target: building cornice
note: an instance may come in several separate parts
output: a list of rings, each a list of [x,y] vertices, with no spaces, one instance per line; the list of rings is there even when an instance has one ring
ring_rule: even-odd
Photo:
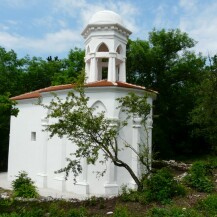
[[[129,36],[132,32],[130,31],[126,28],[117,23],[115,24],[88,24],[84,30],[82,31],[81,35],[86,39],[89,35],[91,32],[96,31],[102,31],[107,30],[105,31],[111,30],[116,31],[124,35],[125,36],[129,37]]]

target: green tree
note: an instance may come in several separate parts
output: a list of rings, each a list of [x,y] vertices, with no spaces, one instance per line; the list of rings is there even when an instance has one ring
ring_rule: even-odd
[[[217,62],[217,55],[213,56],[215,57],[210,58],[210,66],[207,66],[206,73],[204,73],[203,78],[202,80],[201,78],[201,83],[195,89],[196,101],[196,105],[194,109],[192,110],[191,115],[191,121],[194,126],[195,126],[194,133],[198,136],[203,136],[206,140],[207,142],[214,151],[217,152],[217,121],[216,123],[217,117]]]
[[[201,55],[197,55],[192,51],[188,50],[194,46],[196,42],[186,34],[177,29],[165,31],[164,29],[159,31],[155,30],[149,33],[149,40],[143,40],[129,41],[127,49],[127,81],[133,83],[145,86],[153,89],[159,92],[158,98],[155,102],[154,110],[155,120],[154,118],[153,142],[157,150],[162,157],[174,157],[174,154],[179,155],[191,154],[196,151],[200,150],[200,145],[196,139],[191,136],[193,126],[189,124],[189,114],[194,107],[195,100],[194,89],[200,82],[205,66],[205,59]]]
[[[52,57],[50,57],[46,60],[41,59],[43,58],[37,57],[33,57],[31,60],[27,55],[26,59],[27,65],[25,69],[25,73],[22,74],[22,79],[25,91],[23,92],[27,92],[51,86],[53,78],[56,72],[57,73],[61,74],[64,70],[64,66],[63,61],[56,58],[53,61]]]
[[[22,86],[22,79],[23,67],[25,64],[25,59],[18,59],[16,54],[13,50],[7,51],[4,48],[0,47],[0,94],[3,95],[9,92],[12,96],[20,94],[23,91]]]
[[[53,85],[64,84],[75,83],[76,79],[77,79],[81,72],[84,67],[84,57],[85,53],[84,50],[76,48],[69,50],[68,58],[62,60],[63,68],[63,70],[56,72],[55,73],[52,79],[52,83]]]
[[[130,165],[119,157],[119,152],[123,149],[130,149],[136,153],[140,162],[140,163],[145,165],[149,172],[150,157],[150,153],[147,149],[147,144],[140,144],[140,150],[139,154],[129,143],[124,142],[124,147],[121,147],[117,139],[118,135],[120,129],[127,125],[127,120],[133,116],[137,116],[142,118],[142,123],[145,127],[147,116],[150,112],[150,105],[148,104],[146,95],[142,96],[137,96],[136,94],[132,93],[122,98],[117,99],[120,105],[120,106],[127,115],[126,120],[120,121],[116,121],[106,118],[104,112],[96,112],[96,108],[90,107],[88,105],[89,98],[85,95],[85,88],[79,87],[76,92],[74,91],[69,92],[66,100],[62,100],[57,96],[55,96],[48,106],[40,103],[43,107],[49,110],[48,119],[55,119],[56,123],[49,125],[46,130],[50,132],[50,136],[58,135],[60,137],[65,136],[77,146],[75,153],[72,153],[73,159],[67,158],[68,165],[57,172],[65,172],[67,176],[71,170],[75,177],[82,171],[80,160],[82,158],[86,158],[88,164],[94,164],[98,159],[103,165],[109,158],[116,166],[125,168],[135,181],[138,187],[138,190],[142,190],[143,186],[142,182],[132,169]],[[98,175],[103,175],[106,169],[101,172],[98,171]],[[99,160],[100,152],[104,153]]]
[[[13,96],[22,93],[23,89],[22,82],[22,78],[23,68],[25,64],[25,59],[18,59],[16,54],[13,50],[7,51],[4,48],[0,47],[0,103],[0,171],[7,169],[7,161],[8,151],[9,137],[10,119],[10,115],[15,115],[16,111],[14,108],[14,103],[9,100],[9,96]]]
[[[0,171],[4,170],[5,172],[7,168],[8,149],[9,139],[10,120],[10,115],[17,116],[18,112],[18,111],[15,107],[16,103],[15,102],[10,100],[9,98],[9,94],[5,94],[7,95],[0,95]]]

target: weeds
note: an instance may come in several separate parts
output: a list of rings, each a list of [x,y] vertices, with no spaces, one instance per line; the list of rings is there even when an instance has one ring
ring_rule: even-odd
[[[205,199],[198,202],[197,207],[200,210],[206,214],[206,216],[217,216],[217,195],[215,194],[216,195],[211,195],[209,196]]]
[[[184,178],[184,182],[189,186],[197,190],[197,191],[210,193],[211,192],[214,190],[214,185],[211,179],[212,171],[212,166],[209,164],[205,162],[201,161],[198,161],[194,163],[191,168],[188,175]]]
[[[186,193],[184,187],[175,180],[174,179],[172,174],[168,169],[164,168],[163,168],[159,170],[148,179],[145,181],[146,189],[147,189],[146,196],[148,201],[158,201],[163,203],[167,203],[168,202],[175,196],[184,196]]]
[[[200,214],[200,213],[193,209],[189,209],[177,207],[168,207],[166,208],[153,208],[148,212],[147,217],[201,217],[204,216]]]

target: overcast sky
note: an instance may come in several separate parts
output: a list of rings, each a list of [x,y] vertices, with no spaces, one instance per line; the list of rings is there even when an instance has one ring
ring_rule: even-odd
[[[31,56],[40,56],[45,58],[51,55],[53,56],[66,57],[71,48],[78,47],[83,48],[83,39],[80,34],[91,17],[95,12],[105,9],[112,10],[121,15],[127,28],[133,32],[130,38],[134,39],[138,38],[147,40],[148,34],[153,28],[160,29],[164,28],[169,29],[174,28],[178,28],[188,33],[190,37],[194,38],[198,43],[195,49],[196,52],[203,52],[204,56],[208,54],[213,55],[217,52],[217,0],[0,0],[0,46],[8,50],[12,49],[17,53],[19,57],[23,57],[28,54]]]

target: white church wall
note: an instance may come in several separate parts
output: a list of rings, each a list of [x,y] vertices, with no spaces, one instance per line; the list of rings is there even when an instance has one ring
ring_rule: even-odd
[[[28,171],[28,172],[33,179],[36,180],[36,173],[39,169],[39,163],[41,159],[40,151],[41,141],[40,117],[44,110],[39,106],[32,104],[34,101],[28,100],[28,103],[18,103],[19,114],[17,118],[15,117],[11,117],[10,143],[9,152],[9,167],[8,169],[9,173],[9,177],[13,179],[15,175],[17,175],[18,171],[24,170]],[[36,133],[35,138],[31,138],[32,134]]]
[[[59,173],[55,174],[56,171],[66,166],[66,157],[74,158],[69,154],[75,152],[76,146],[70,141],[65,138],[59,138],[55,135],[52,139],[48,139],[46,144],[43,138],[47,132],[42,132],[42,121],[48,112],[41,107],[33,104],[33,101],[25,100],[17,105],[20,110],[18,117],[12,117],[11,122],[10,157],[8,174],[11,181],[17,173],[22,170],[27,171],[29,175],[36,183],[38,187],[46,187],[63,191],[69,191],[80,194],[101,195],[117,194],[123,184],[127,184],[131,186],[132,179],[128,172],[123,168],[116,168],[109,160],[105,166],[98,163],[95,165],[87,165],[84,158],[82,159],[82,163],[84,170],[82,174],[78,177],[76,185],[74,185],[73,175],[71,173],[66,182],[64,175]],[[104,111],[107,118],[124,120],[126,115],[117,109],[118,103],[115,99],[126,95],[129,90],[122,88],[108,88],[87,88],[86,95],[90,97],[89,106],[97,107],[98,111]],[[123,142],[132,143],[132,130],[133,124],[131,120],[128,126],[120,131],[120,137],[118,140],[120,147],[124,147]],[[132,166],[132,151],[125,149],[119,153],[120,158]],[[46,93],[42,95],[43,103],[48,104],[54,95]],[[107,170],[104,176],[97,179],[95,171],[102,171],[105,167],[106,166]],[[64,100],[66,95],[67,91],[59,91],[58,96]],[[31,132],[36,132],[36,141],[31,141]],[[47,184],[46,185],[42,184],[40,173],[47,177],[42,180]],[[45,160],[43,156],[45,144],[47,147],[46,154]],[[141,95],[143,91],[134,91]],[[148,103],[152,103],[152,99],[150,98]],[[49,120],[48,122],[52,123],[53,120]],[[19,151],[17,151],[17,146],[19,146]]]

